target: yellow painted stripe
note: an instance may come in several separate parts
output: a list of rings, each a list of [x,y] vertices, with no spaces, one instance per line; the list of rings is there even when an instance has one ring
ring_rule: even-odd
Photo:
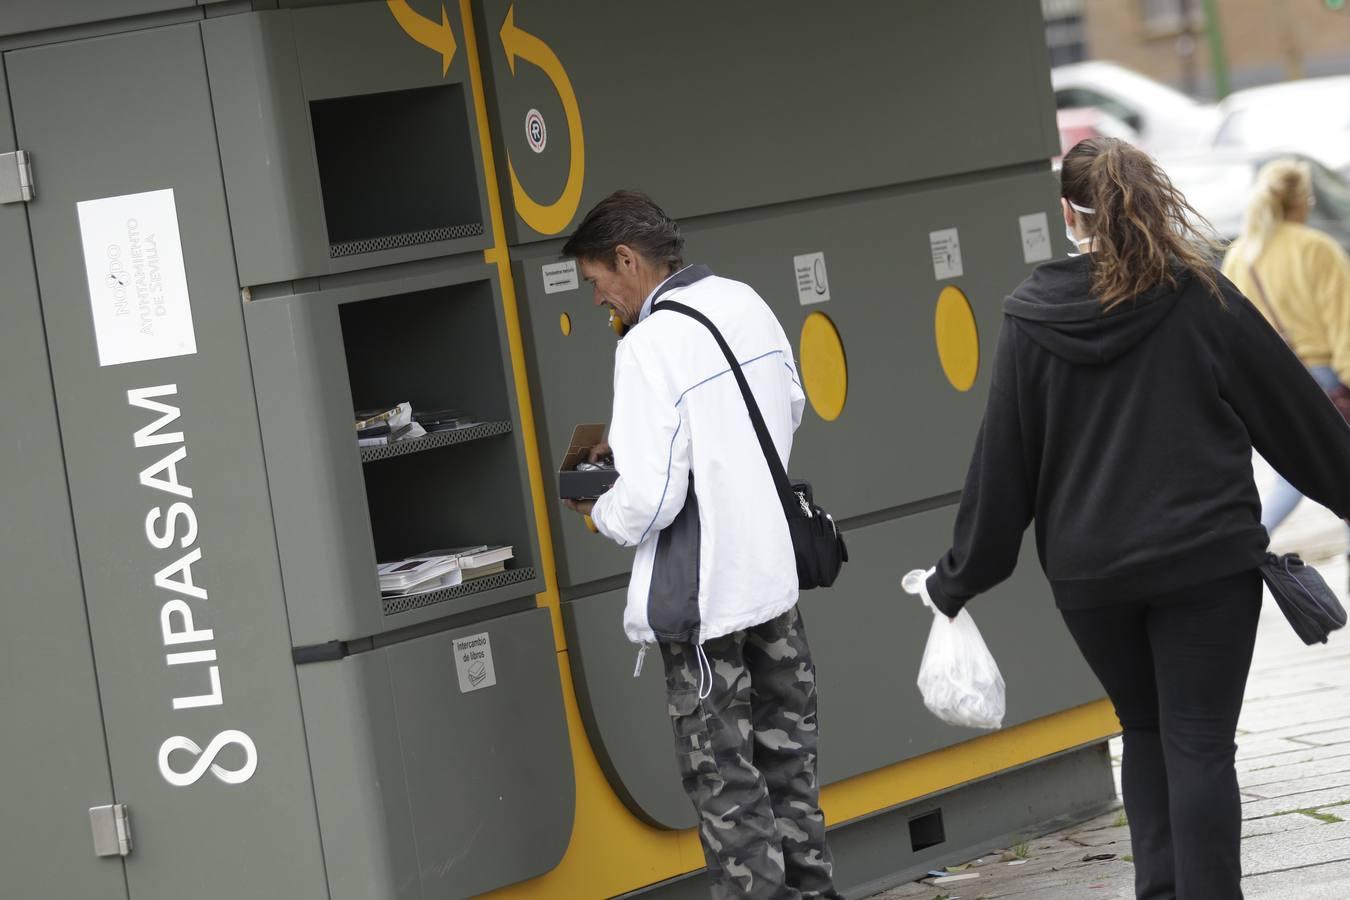
[[[504,230],[504,224],[476,37],[469,0],[460,0],[460,11],[484,168],[492,232],[493,246],[484,252],[485,262],[498,268],[508,341],[521,420],[521,427],[540,550],[539,568],[545,580],[544,592],[537,596],[537,604],[551,610],[556,648],[563,650],[566,645],[562,624],[554,554],[544,486],[526,367],[517,301]]]
[[[827,787],[822,792],[822,807],[830,824],[838,824],[1032,762],[1063,751],[1099,741],[1120,732],[1118,721],[1109,700],[1101,700],[979,737],[964,743],[907,760]],[[824,752],[829,753],[829,731],[823,733]]]

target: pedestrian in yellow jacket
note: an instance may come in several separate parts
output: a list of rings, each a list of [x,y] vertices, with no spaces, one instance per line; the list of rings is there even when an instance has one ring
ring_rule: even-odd
[[[1250,299],[1283,336],[1320,385],[1329,393],[1340,384],[1350,385],[1350,257],[1333,239],[1305,223],[1315,201],[1309,165],[1297,160],[1275,160],[1260,170],[1240,238],[1230,246],[1223,263],[1222,272]],[[1262,497],[1262,523],[1270,533],[1290,514],[1301,499],[1299,491],[1277,475],[1278,482]]]

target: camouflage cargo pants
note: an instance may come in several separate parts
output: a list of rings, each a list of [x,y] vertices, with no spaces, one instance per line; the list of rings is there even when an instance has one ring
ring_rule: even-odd
[[[701,661],[697,645],[662,643],[669,703],[683,785],[699,813],[701,838],[714,898],[838,898],[832,883],[832,860],[826,843],[824,818],[818,804],[816,692],[815,672],[800,615],[796,607],[772,621],[703,643]]]

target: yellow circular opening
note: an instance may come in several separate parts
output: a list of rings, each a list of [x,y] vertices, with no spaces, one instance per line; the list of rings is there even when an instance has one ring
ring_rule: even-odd
[[[830,318],[822,312],[812,312],[802,325],[799,352],[804,389],[813,409],[824,421],[835,421],[841,414],[845,405],[847,393],[847,367],[845,353],[838,331]]]
[[[560,330],[564,336],[570,336],[572,329],[572,324],[570,315],[566,313],[562,313],[560,317]]]
[[[943,370],[950,383],[959,391],[969,391],[975,383],[979,366],[979,343],[978,332],[972,308],[965,294],[955,286],[947,286],[942,290],[938,299],[935,316],[935,330],[938,353]]]

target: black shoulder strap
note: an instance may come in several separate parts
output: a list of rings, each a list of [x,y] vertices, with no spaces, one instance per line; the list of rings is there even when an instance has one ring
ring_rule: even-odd
[[[701,323],[709,330],[721,349],[739,386],[753,426],[785,513],[789,517],[800,514],[800,505],[792,489],[782,462],[766,426],[761,412],[736,357],[718,329],[703,313],[676,301],[662,301],[652,307],[654,311],[667,310],[683,314]]]

